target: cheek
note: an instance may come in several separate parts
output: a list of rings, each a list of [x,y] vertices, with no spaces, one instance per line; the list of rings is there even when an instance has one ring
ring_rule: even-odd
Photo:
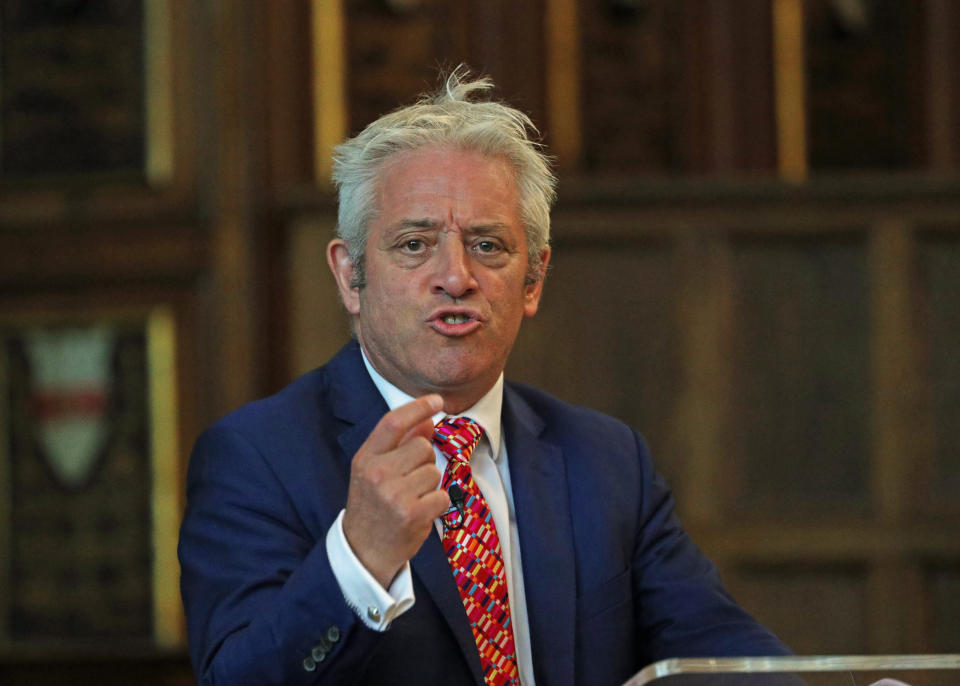
[[[394,264],[378,269],[380,279],[370,280],[371,292],[379,298],[381,303],[387,303],[391,304],[397,303],[402,304],[413,298],[416,292],[415,284],[417,276],[417,270],[397,268]]]
[[[413,308],[412,295],[409,288],[401,278],[386,281],[369,282],[367,287],[364,291],[362,308],[368,321],[379,330],[386,331],[392,331],[396,329],[396,324],[401,322],[408,317],[404,313],[409,311]]]
[[[521,317],[526,305],[526,289],[520,277],[507,279],[501,279],[489,285],[492,301],[496,303],[501,314],[511,320]]]

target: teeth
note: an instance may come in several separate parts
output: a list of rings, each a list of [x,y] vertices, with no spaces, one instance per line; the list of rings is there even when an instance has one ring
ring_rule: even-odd
[[[456,315],[454,314],[443,317],[443,321],[448,324],[461,324],[466,323],[470,319],[465,315]]]

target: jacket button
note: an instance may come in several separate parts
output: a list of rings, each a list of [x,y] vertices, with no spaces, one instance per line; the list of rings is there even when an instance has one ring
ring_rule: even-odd
[[[308,672],[312,672],[316,670],[316,662],[312,656],[307,656],[302,663],[304,670]]]
[[[341,636],[341,633],[338,627],[334,625],[334,626],[329,627],[326,634],[326,638],[330,643],[334,643],[338,642]]]

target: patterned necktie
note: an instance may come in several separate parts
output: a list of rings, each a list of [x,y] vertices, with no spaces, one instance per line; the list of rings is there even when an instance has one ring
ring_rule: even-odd
[[[444,526],[443,543],[478,649],[485,681],[488,686],[520,685],[505,572],[499,539],[491,512],[472,475],[469,459],[484,430],[474,421],[464,417],[446,418],[436,425],[433,440],[448,462],[442,481],[444,490],[455,482],[463,490],[462,525],[457,528]]]

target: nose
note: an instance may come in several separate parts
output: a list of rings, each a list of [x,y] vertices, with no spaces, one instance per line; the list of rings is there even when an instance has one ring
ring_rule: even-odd
[[[460,298],[475,292],[478,286],[472,270],[472,265],[467,248],[459,234],[447,233],[441,241],[434,256],[436,268],[433,277],[431,288],[432,294],[445,294],[455,299]]]

